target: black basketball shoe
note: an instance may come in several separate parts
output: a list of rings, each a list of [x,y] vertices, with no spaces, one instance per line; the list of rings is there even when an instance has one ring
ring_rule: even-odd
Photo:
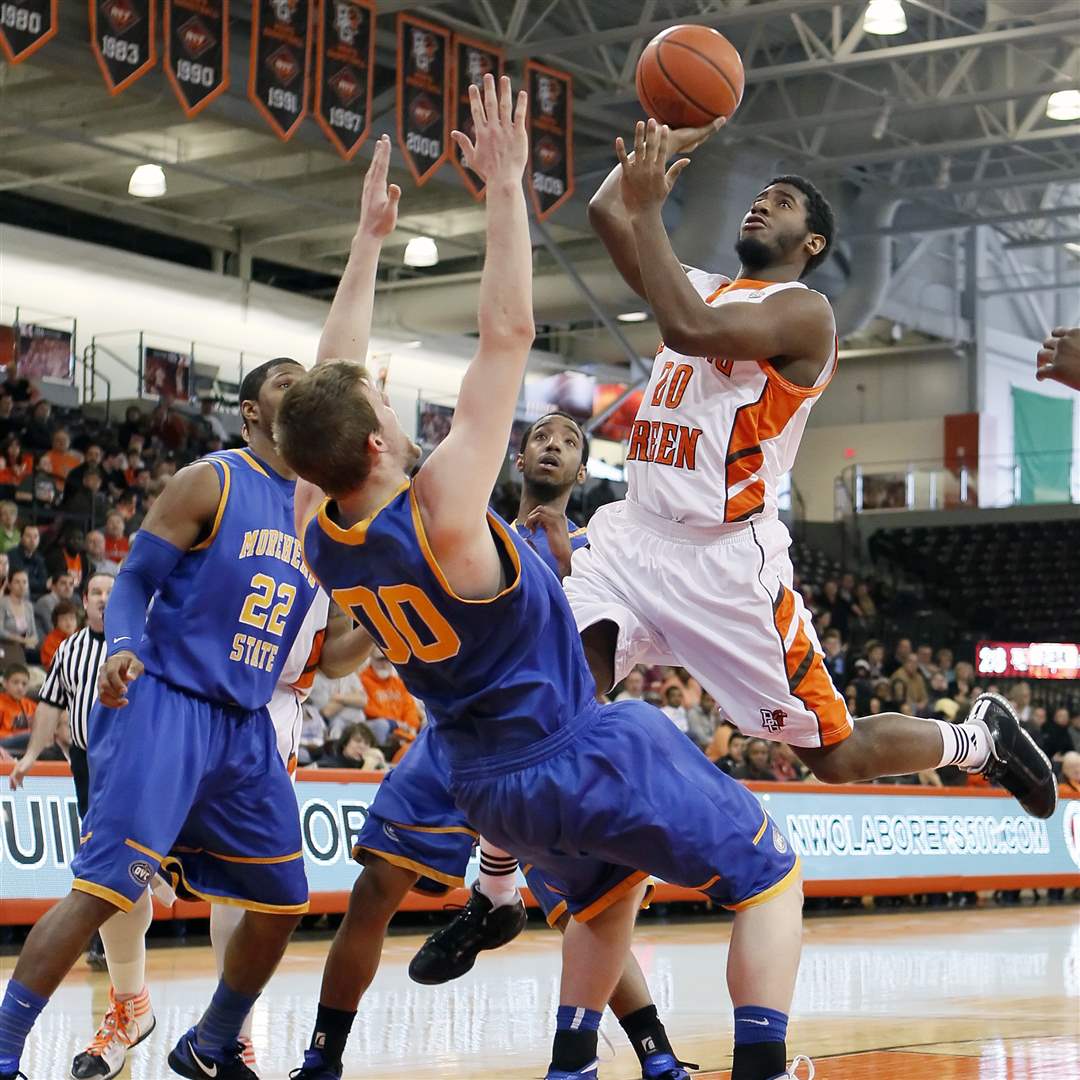
[[[414,957],[409,966],[409,975],[416,982],[426,985],[438,985],[461,977],[473,967],[480,951],[496,949],[510,942],[522,932],[527,922],[526,908],[520,897],[515,903],[495,908],[474,884],[468,903],[447,925],[430,936]]]
[[[1057,805],[1057,786],[1050,761],[1023,727],[1011,704],[1004,697],[988,691],[975,699],[966,722],[980,721],[986,725],[991,737],[991,752],[986,764],[979,771],[991,781],[1001,785],[1015,797],[1027,813],[1034,817],[1043,819],[1051,817]]]

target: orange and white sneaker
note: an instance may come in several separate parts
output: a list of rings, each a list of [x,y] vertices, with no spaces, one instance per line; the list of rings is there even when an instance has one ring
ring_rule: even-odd
[[[243,1050],[241,1054],[243,1062],[253,1073],[257,1074],[257,1066],[256,1057],[251,1037],[242,1034],[237,1038]]]
[[[112,1080],[122,1070],[127,1052],[147,1038],[153,1030],[156,1023],[148,991],[145,987],[137,996],[118,1002],[114,989],[110,986],[109,1007],[98,1030],[87,1049],[73,1059],[70,1076],[74,1080]]]

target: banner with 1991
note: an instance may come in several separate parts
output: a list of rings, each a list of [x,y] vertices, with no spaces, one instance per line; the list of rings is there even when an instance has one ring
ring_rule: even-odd
[[[306,114],[308,106],[308,77],[313,7],[311,0],[253,0],[248,96],[282,141],[290,139]]]

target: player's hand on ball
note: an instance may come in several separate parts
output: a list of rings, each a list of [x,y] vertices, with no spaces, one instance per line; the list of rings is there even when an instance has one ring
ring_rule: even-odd
[[[620,137],[616,139],[616,151],[622,166],[621,192],[624,204],[631,214],[658,209],[666,199],[679,175],[690,163],[689,158],[680,158],[667,169],[666,162],[671,153],[671,131],[666,125],[658,125],[653,118],[646,123],[639,121],[636,126],[634,151],[632,157],[627,151],[624,140]]]
[[[700,127],[671,129],[669,151],[672,155],[689,153],[697,149],[726,124],[727,118],[719,117],[708,124]]]
[[[127,687],[144,672],[144,666],[134,653],[127,651],[121,651],[109,657],[101,669],[98,680],[98,696],[101,703],[109,708],[122,708],[128,704]]]
[[[1037,354],[1037,369],[1036,376],[1039,381],[1051,379],[1080,392],[1080,327],[1069,329],[1060,327],[1054,329],[1044,342],[1043,347]]]
[[[391,234],[396,227],[401,189],[397,184],[387,184],[391,149],[389,135],[384,135],[377,141],[371,164],[365,177],[361,196],[359,233],[370,238],[380,240]]]
[[[497,87],[493,75],[485,74],[482,89],[474,84],[469,87],[469,96],[474,128],[474,141],[461,131],[455,130],[450,134],[461,151],[465,165],[474,171],[489,184],[496,180],[520,181],[528,156],[528,140],[525,123],[529,98],[524,90],[517,92],[516,99],[508,76],[501,77]]]

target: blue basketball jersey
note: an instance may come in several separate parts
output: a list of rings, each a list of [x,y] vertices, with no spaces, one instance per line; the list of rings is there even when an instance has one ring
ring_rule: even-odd
[[[257,710],[269,702],[286,658],[317,591],[317,581],[305,563],[294,525],[294,481],[286,480],[247,450],[225,451],[206,458],[218,472],[223,491],[211,534],[183,557],[154,598],[138,653],[148,672],[188,693],[216,702]]]
[[[519,538],[540,557],[555,574],[559,575],[559,570],[556,560],[551,551],[547,534],[545,530],[539,528],[532,532],[520,522],[515,520],[513,527]],[[587,530],[584,526],[579,528],[573,521],[567,520],[572,552],[588,544]]]
[[[326,591],[372,634],[401,675],[411,693],[423,700],[453,762],[513,752],[545,737],[593,705],[595,691],[574,621],[559,581],[503,520],[489,511],[490,530],[505,564],[506,586],[498,596],[481,602],[461,599],[452,592],[431,551],[411,485],[406,482],[388,504],[371,517],[347,529],[334,523],[332,503],[325,502],[307,525],[303,537],[306,559]]]

